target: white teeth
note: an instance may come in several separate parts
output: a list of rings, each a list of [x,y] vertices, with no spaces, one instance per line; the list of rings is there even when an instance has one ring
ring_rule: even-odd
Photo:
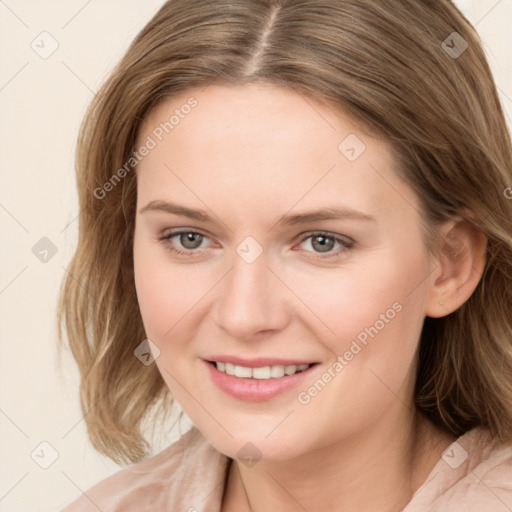
[[[295,374],[297,370],[297,366],[295,365],[288,365],[290,366],[285,366],[284,370],[286,375],[291,375]]]
[[[284,376],[285,374],[285,367],[282,365],[278,365],[270,367],[271,378],[279,378]]]
[[[311,366],[310,364],[292,365],[279,365],[254,368],[240,366],[229,363],[219,362],[215,362],[216,369],[227,374],[242,378],[252,378],[262,380],[266,380],[272,378],[280,378],[286,375],[290,376],[294,374],[305,370]]]
[[[269,379],[271,376],[271,369],[270,365],[265,367],[253,368],[250,376],[251,376],[256,379]]]
[[[252,369],[248,367],[246,367],[235,365],[235,376],[243,378],[251,378],[252,376]]]

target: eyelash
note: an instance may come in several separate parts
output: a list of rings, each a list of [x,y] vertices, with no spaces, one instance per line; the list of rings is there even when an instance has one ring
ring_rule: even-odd
[[[354,248],[355,242],[348,237],[341,237],[333,233],[320,231],[315,232],[310,232],[300,240],[299,244],[303,244],[306,240],[318,237],[323,237],[331,239],[338,243],[341,247],[334,252],[325,253],[321,253],[310,251],[306,251],[306,252],[318,255],[313,258],[316,259],[325,259],[333,257],[340,256],[342,253],[349,252]],[[180,256],[190,256],[195,252],[199,252],[199,248],[195,249],[183,250],[178,249],[171,244],[170,240],[175,237],[184,233],[198,235],[204,237],[203,239],[207,239],[208,237],[202,233],[195,231],[185,229],[181,230],[175,230],[158,238],[159,241],[164,244],[165,248],[171,252]]]

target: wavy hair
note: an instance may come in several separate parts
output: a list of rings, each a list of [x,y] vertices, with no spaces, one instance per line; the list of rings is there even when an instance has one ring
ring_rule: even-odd
[[[497,90],[479,38],[474,28],[450,0],[170,0],[164,4],[137,36],[91,102],[80,129],[76,155],[76,174],[80,209],[78,245],[61,286],[58,309],[59,353],[67,342],[80,372],[80,401],[90,441],[96,450],[118,463],[137,462],[148,455],[150,447],[142,427],[152,405],[165,414],[174,402],[156,365],[144,366],[134,355],[134,349],[146,338],[138,305],[133,274],[133,240],[136,198],[136,163],[132,157],[141,124],[154,107],[184,90],[213,83],[240,85],[258,82],[274,83],[325,102],[390,143],[397,163],[397,174],[416,192],[422,207],[422,220],[427,248],[434,251],[438,224],[460,215],[488,236],[486,264],[476,290],[460,308],[443,318],[426,317],[420,341],[415,400],[417,409],[442,429],[458,437],[475,426],[485,427],[503,443],[512,443],[512,146]]]

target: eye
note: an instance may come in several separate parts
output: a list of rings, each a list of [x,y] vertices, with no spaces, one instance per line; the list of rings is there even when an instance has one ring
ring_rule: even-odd
[[[195,250],[205,247],[202,244],[209,238],[204,235],[194,231],[180,230],[182,231],[173,231],[164,235],[164,236],[159,237],[159,241],[163,243],[167,249],[176,254],[185,255],[189,255],[193,252],[200,252]],[[172,240],[176,238],[176,242]],[[177,243],[179,247],[175,247]]]
[[[326,258],[340,256],[349,252],[354,247],[355,242],[348,237],[325,232],[315,232],[303,237],[300,243],[306,252],[316,254],[318,258]],[[165,248],[174,254],[186,256],[192,256],[196,253],[199,254],[201,249],[207,247],[207,243],[210,239],[205,234],[190,230],[183,229],[169,232],[157,239],[164,244]]]
[[[301,240],[301,245],[306,247],[305,251],[316,253],[320,255],[325,254],[319,257],[330,257],[337,256],[349,252],[355,244],[353,240],[347,237],[324,232],[317,232],[308,235]],[[335,248],[336,250],[332,252]]]

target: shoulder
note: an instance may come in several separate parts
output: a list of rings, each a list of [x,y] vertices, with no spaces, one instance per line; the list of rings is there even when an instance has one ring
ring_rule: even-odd
[[[459,438],[446,449],[424,484],[415,494],[413,499],[403,512],[414,512],[419,511],[439,512],[449,510],[463,510],[467,512],[510,512],[512,508],[512,444],[505,445],[497,443],[486,429],[475,428]]]
[[[151,506],[156,510],[200,510],[207,505],[211,506],[210,510],[214,510],[214,504],[220,506],[228,462],[228,457],[216,450],[204,437],[195,426],[177,441],[156,455],[117,472],[87,490],[77,499],[65,508],[61,512],[97,512],[99,508],[102,512],[139,511]]]

